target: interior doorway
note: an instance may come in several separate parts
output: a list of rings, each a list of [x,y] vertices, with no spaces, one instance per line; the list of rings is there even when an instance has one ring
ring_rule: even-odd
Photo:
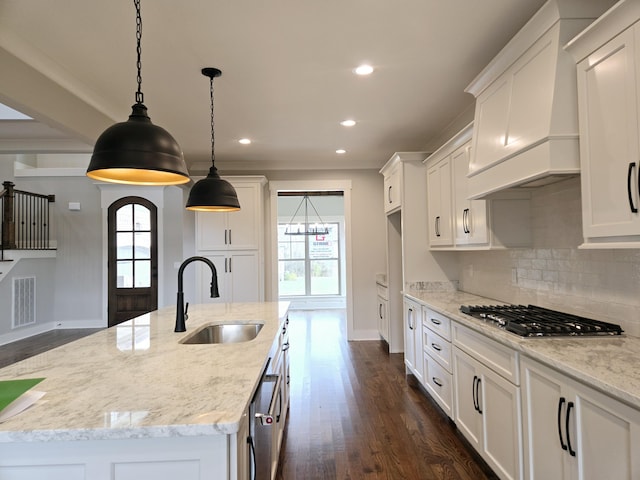
[[[290,301],[292,309],[346,308],[345,279],[345,235],[344,196],[342,191],[290,191],[278,193],[278,223],[277,227],[278,257],[278,297]]]
[[[290,181],[269,181],[270,195],[271,225],[270,243],[269,247],[271,260],[268,266],[268,282],[267,289],[269,298],[273,300],[287,300],[292,302],[292,308],[313,309],[344,309],[344,315],[340,316],[347,322],[343,327],[348,339],[354,338],[353,313],[351,214],[351,180],[294,180]],[[291,218],[292,212],[280,209],[278,205],[280,197],[300,195],[313,192],[320,198],[323,192],[338,192],[337,197],[341,198],[341,213],[337,215],[327,214],[326,219],[320,210],[320,215],[325,223],[339,223],[333,231],[340,244],[337,254],[334,247],[339,243],[328,242],[327,237],[300,240],[297,245],[284,246],[284,242],[294,244],[293,240],[284,239],[283,228],[279,228],[279,224],[286,224]],[[315,268],[323,271],[322,275],[313,276],[311,272],[304,271],[305,281],[296,278],[297,286],[290,284],[288,286],[298,288],[300,293],[304,287],[304,294],[292,299],[290,293],[280,296],[280,291],[284,286],[280,281],[284,274],[284,264],[280,260],[280,250],[288,252],[292,258],[282,258],[283,262],[290,261],[299,261],[305,264],[308,271],[315,262]],[[337,276],[339,280],[337,289],[330,293],[322,288],[336,288],[332,279]],[[337,261],[340,265],[339,269],[329,269],[329,264]],[[306,249],[306,253],[294,255],[294,249]],[[306,295],[316,291],[319,295]],[[314,245],[313,241],[324,243]],[[315,196],[311,202],[317,203]]]

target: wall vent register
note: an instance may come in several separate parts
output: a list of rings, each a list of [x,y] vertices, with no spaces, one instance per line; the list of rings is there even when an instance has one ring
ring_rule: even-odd
[[[619,325],[552,310],[532,305],[525,306],[521,305],[464,305],[460,307],[460,311],[473,317],[484,321],[493,323],[498,327],[522,337],[571,336],[587,336],[620,335],[624,332]]]

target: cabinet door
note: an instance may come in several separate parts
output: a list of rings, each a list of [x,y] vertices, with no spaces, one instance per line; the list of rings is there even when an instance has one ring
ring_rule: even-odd
[[[477,396],[477,402],[482,413],[483,427],[482,454],[486,461],[501,478],[512,479],[522,479],[521,466],[521,455],[522,447],[521,432],[520,389],[486,367],[482,366],[479,370],[480,384]]]
[[[439,246],[452,245],[453,242],[451,214],[451,168],[450,157],[439,162],[428,170],[427,175],[428,213],[429,244],[432,246]]]
[[[210,290],[211,274],[209,268],[200,262],[197,263],[196,288],[199,294],[195,301],[203,303],[255,302],[263,300],[260,289],[258,255],[257,251],[246,250],[248,251],[232,251],[212,252],[205,256],[215,264],[218,280],[219,298],[210,298]]]
[[[594,480],[606,478],[630,480],[640,478],[640,412],[586,386],[577,385],[575,396],[576,437],[571,438],[571,442],[576,452],[575,457],[569,457],[577,462],[578,479],[583,480]]]
[[[563,408],[566,408],[566,397],[563,405],[559,402],[562,397],[562,381],[524,359],[522,365],[522,380],[524,455],[524,478],[529,480],[540,479],[556,479],[561,480],[568,477],[565,471],[566,452],[562,447],[566,442],[566,435],[563,424]]]
[[[421,308],[417,303],[405,299],[404,304],[404,338],[405,340],[404,347],[405,365],[415,374],[415,360],[416,356],[414,334],[416,326],[420,320],[419,319]]]
[[[479,387],[478,382],[479,377],[478,366],[478,362],[454,346],[453,359],[454,370],[453,374],[455,389],[454,387],[455,423],[458,428],[477,451],[481,453],[482,427],[482,417],[479,411],[478,402]]]
[[[640,216],[636,210],[640,208],[638,177],[640,162],[638,146],[638,89],[637,56],[634,35],[638,28],[625,31],[578,64],[578,82],[580,129],[581,173],[583,212],[583,229],[585,238],[632,235],[640,235]]]
[[[388,308],[388,300],[387,300],[379,296],[377,298],[378,331],[381,337],[388,342],[389,340],[389,331]]]
[[[399,163],[392,167],[392,168],[388,175],[384,177],[384,204],[385,213],[391,213],[401,206],[401,194],[402,196],[401,187],[401,171],[402,165]]]
[[[254,183],[245,184],[237,183],[234,185],[241,207],[240,211],[227,213],[228,243],[228,247],[232,249],[258,249],[260,241],[259,236],[261,230],[260,223],[262,216],[260,211],[261,207],[261,196],[262,188],[260,184]]]
[[[483,200],[468,200],[467,175],[469,171],[470,151],[470,142],[457,149],[451,156],[452,170],[454,223],[455,245],[484,244],[488,243],[487,212],[487,202]]]
[[[262,187],[260,183],[248,183],[236,182],[234,185],[241,207],[239,211],[227,213],[196,212],[196,250],[252,249],[259,249],[262,215],[261,216],[262,201],[261,197]]]

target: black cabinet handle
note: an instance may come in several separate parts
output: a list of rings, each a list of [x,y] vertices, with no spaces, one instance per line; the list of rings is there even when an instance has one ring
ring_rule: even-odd
[[[392,185],[388,186],[388,202],[391,203],[392,203],[391,192],[392,186],[390,186]]]
[[[381,302],[379,305],[379,316],[381,320],[383,318],[382,313],[382,308],[383,306]]]
[[[635,207],[631,190],[631,179],[633,170],[637,164],[634,162],[630,162],[628,167],[627,184],[627,188],[628,198],[630,209],[632,213],[637,213],[638,211],[637,207]],[[640,175],[639,177],[639,187],[640,185]]]
[[[566,451],[567,450],[567,446],[564,442],[562,434],[562,427],[561,423],[562,413],[562,408],[566,400],[564,397],[560,397],[558,404],[557,419],[557,425],[560,443],[562,449]]]
[[[437,351],[441,351],[442,349],[438,344],[434,343],[432,343],[432,345],[433,349]]]
[[[443,385],[443,384],[438,378],[434,377],[432,377],[432,380],[438,387],[442,387]]]
[[[567,409],[565,427],[567,443],[568,450],[570,455],[574,457],[576,456],[576,452],[572,449],[570,437],[570,430],[569,428],[571,412],[574,406],[574,402],[568,402]]]
[[[471,233],[470,232],[469,225],[469,208],[465,208],[463,211],[463,232],[467,234]]]
[[[478,403],[477,400],[477,390],[476,386],[478,379],[478,378],[475,374],[473,378],[472,393],[472,397],[474,406],[474,410],[478,411],[479,409]]]
[[[436,216],[435,221],[435,227],[436,237],[440,237],[439,227],[440,223],[440,216]]]
[[[481,378],[479,377],[477,378],[475,395],[477,400],[477,404],[478,408],[477,409],[478,413],[482,415],[483,412],[481,408],[479,396],[479,389],[481,382]]]
[[[413,330],[412,321],[413,313],[413,309],[411,308],[408,309],[408,314],[407,318],[408,322],[408,325],[411,330]]]
[[[437,319],[433,318],[430,319],[433,324],[437,325],[441,325],[441,321]]]

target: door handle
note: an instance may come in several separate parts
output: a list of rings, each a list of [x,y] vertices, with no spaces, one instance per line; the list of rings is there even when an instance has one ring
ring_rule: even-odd
[[[477,378],[476,387],[476,392],[475,392],[477,404],[478,408],[477,409],[478,413],[482,415],[483,413],[482,409],[481,408],[479,396],[479,389],[481,382],[481,378],[479,377]]]
[[[413,314],[413,310],[414,309],[410,308],[408,310],[408,325],[411,330],[413,330],[412,321]]]
[[[463,232],[467,234],[471,233],[470,232],[469,225],[469,208],[465,208],[463,211]]]
[[[391,192],[392,186],[390,186],[392,185],[388,186],[388,202],[391,203],[392,203]]]
[[[567,443],[567,447],[570,455],[574,457],[576,456],[576,452],[572,449],[570,435],[570,430],[569,428],[571,412],[574,406],[574,402],[568,402],[567,409],[565,427]]]
[[[478,380],[478,378],[475,374],[473,378],[472,391],[472,397],[474,408],[474,410],[478,411],[479,407],[478,406],[477,397],[477,393],[476,384]]]
[[[440,221],[440,216],[436,216],[435,221],[435,229],[436,237],[440,237],[439,227]]]
[[[567,450],[567,446],[564,442],[562,434],[562,427],[561,423],[562,413],[562,408],[566,400],[564,397],[560,397],[558,404],[557,419],[557,426],[561,448],[566,451]]]
[[[383,306],[381,302],[379,305],[379,316],[381,320],[383,318],[382,313],[382,308]]]
[[[632,213],[637,213],[638,211],[637,207],[634,205],[632,193],[631,188],[631,180],[633,171],[636,166],[636,162],[630,162],[628,167],[627,182],[627,188],[628,198],[630,209]],[[640,175],[639,177],[639,189],[640,187]]]
[[[259,419],[261,425],[265,425],[270,426],[274,424],[274,419],[277,423],[278,420],[275,414],[276,407],[278,403],[278,399],[280,395],[281,376],[278,374],[270,374],[266,375],[264,381],[271,380],[275,379],[275,384],[272,396],[267,413],[263,413],[255,412],[255,418]]]

